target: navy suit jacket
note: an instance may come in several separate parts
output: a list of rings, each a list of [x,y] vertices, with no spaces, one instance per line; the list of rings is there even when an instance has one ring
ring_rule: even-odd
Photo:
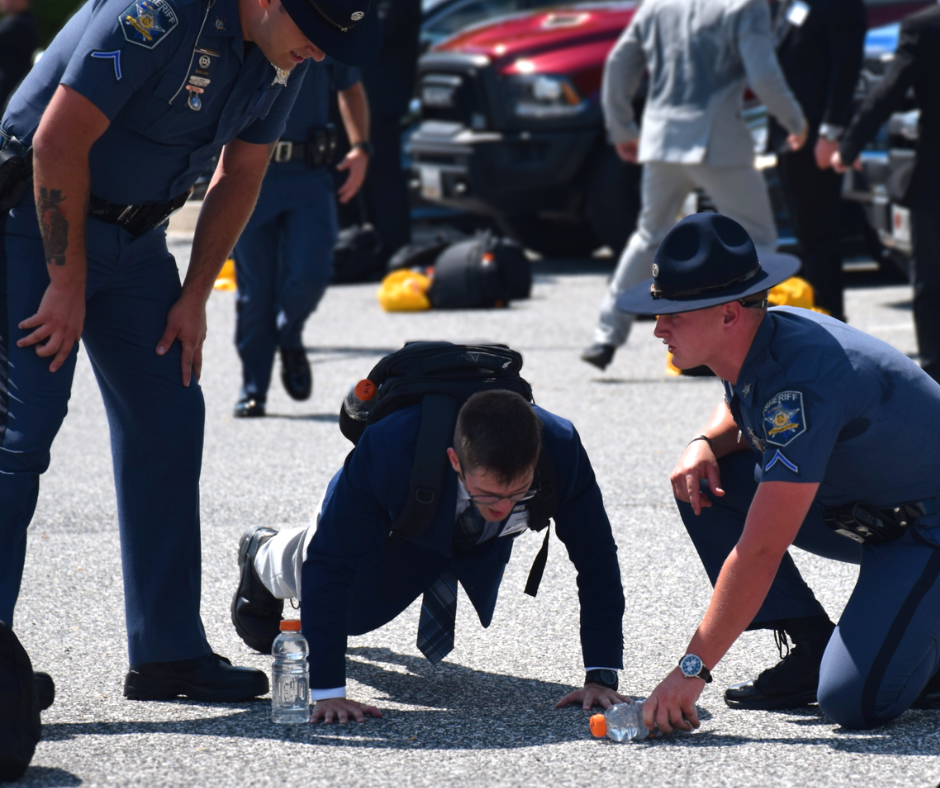
[[[304,634],[310,644],[311,688],[322,689],[344,686],[347,636],[378,628],[403,610],[448,567],[456,574],[485,627],[491,623],[503,570],[511,555],[513,538],[494,537],[463,556],[455,557],[451,547],[457,502],[457,477],[447,461],[447,478],[443,497],[433,523],[424,534],[407,542],[388,539],[390,526],[405,507],[420,418],[420,405],[397,412],[369,427],[329,485],[321,509],[318,526],[303,563],[301,614]],[[582,654],[586,666],[622,667],[624,601],[616,546],[591,465],[573,424],[535,406],[534,410],[543,423],[542,441],[554,465],[559,504],[554,519],[558,535],[577,571]]]

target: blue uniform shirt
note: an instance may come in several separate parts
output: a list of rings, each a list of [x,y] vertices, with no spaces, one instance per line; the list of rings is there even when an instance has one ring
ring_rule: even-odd
[[[298,100],[291,111],[282,139],[294,142],[307,142],[313,131],[326,125],[329,121],[329,100],[332,91],[342,91],[348,89],[361,79],[358,69],[338,63],[327,57],[323,62],[311,64],[305,75],[302,89]]]
[[[903,354],[883,342],[834,319],[806,310],[780,306],[769,310],[753,342],[735,385],[724,382],[726,400],[743,437],[759,455],[758,479],[764,481],[820,483],[817,499],[825,506],[863,501],[882,508],[932,498],[940,494],[940,386]]]
[[[258,47],[244,41],[235,0],[88,0],[65,26],[12,97],[2,122],[3,129],[29,144],[41,117],[59,83],[65,84],[92,102],[110,121],[110,125],[90,151],[91,193],[114,203],[129,204],[166,201],[188,190],[225,143],[238,139],[263,145],[279,139],[308,64],[296,65],[284,86],[276,81],[277,73]]]

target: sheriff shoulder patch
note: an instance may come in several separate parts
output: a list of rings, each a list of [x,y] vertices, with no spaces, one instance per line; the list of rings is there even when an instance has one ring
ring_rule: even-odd
[[[136,0],[119,15],[119,22],[125,39],[130,43],[150,49],[154,48],[178,26],[179,20],[176,13],[166,0]]]
[[[770,398],[763,407],[763,423],[767,443],[780,446],[786,446],[806,431],[807,427],[804,410],[802,393],[798,391],[782,391]]]

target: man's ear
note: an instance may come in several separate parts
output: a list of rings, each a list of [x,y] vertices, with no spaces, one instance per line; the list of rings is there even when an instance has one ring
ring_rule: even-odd
[[[447,454],[449,459],[452,467],[455,472],[459,474],[461,473],[461,465],[458,456],[453,448],[447,448]]]
[[[739,321],[744,308],[741,304],[735,301],[723,305],[723,320],[722,320],[724,327],[729,328]]]

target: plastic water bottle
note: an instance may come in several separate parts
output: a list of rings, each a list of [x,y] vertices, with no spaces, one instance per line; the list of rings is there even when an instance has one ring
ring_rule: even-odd
[[[617,742],[637,740],[641,740],[650,737],[650,732],[643,721],[643,701],[637,701],[632,703],[621,703],[613,705],[602,714],[595,714],[590,719],[590,729],[593,736],[600,738],[605,736]]]
[[[272,652],[274,658],[272,688],[272,722],[286,724],[310,722],[309,696],[309,669],[307,659],[309,652],[308,643],[301,633],[301,622],[297,620],[284,620],[280,622],[281,633],[274,641]]]
[[[375,385],[370,379],[363,379],[350,389],[344,401],[344,410],[349,417],[356,421],[365,422],[368,418],[369,412],[374,402],[375,395],[377,390]]]

